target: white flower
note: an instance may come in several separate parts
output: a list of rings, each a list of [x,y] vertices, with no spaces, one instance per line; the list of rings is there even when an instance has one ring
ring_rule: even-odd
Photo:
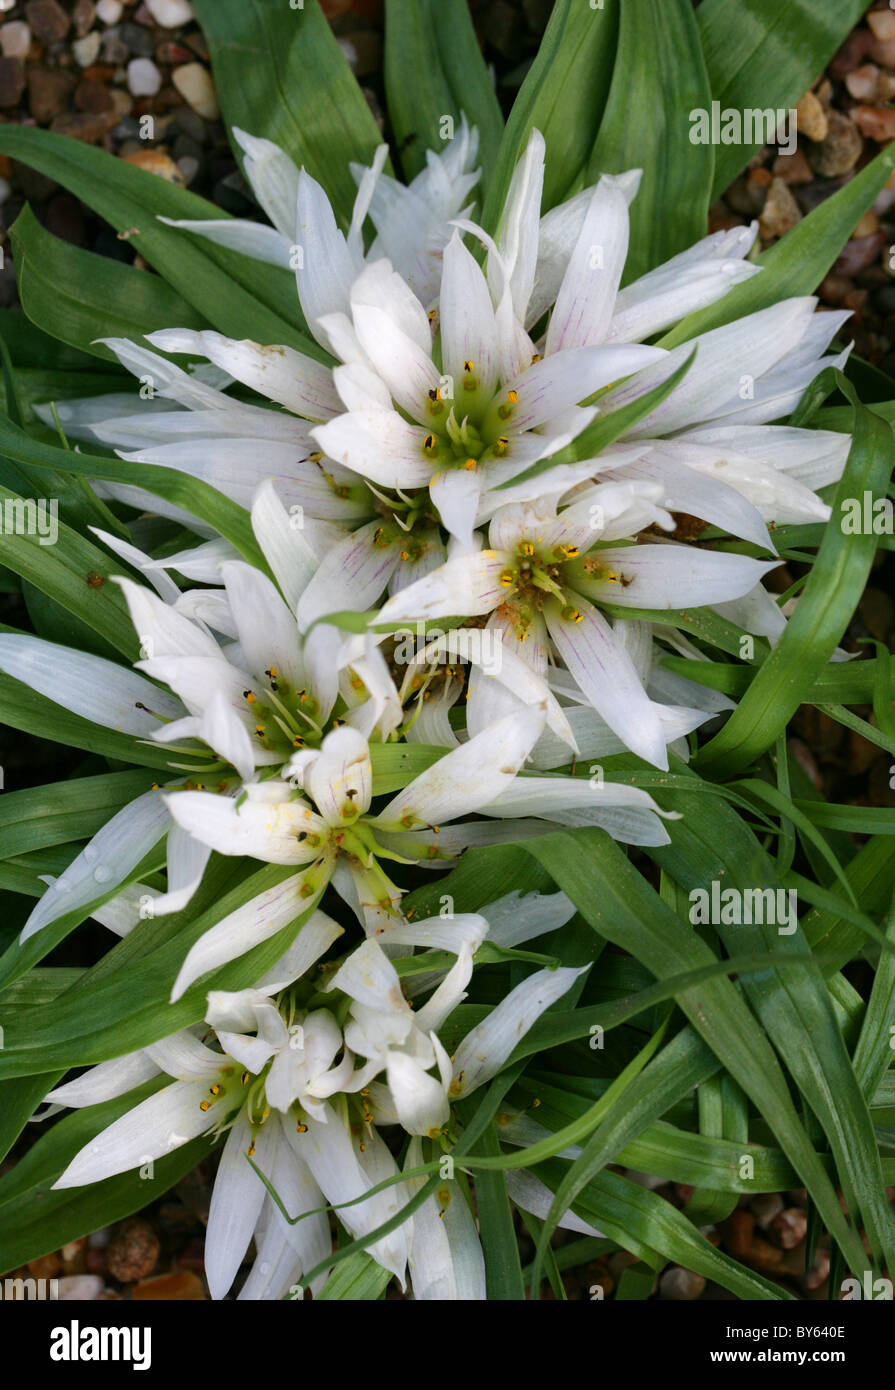
[[[324,189],[272,142],[234,128],[233,133],[244,153],[244,171],[256,197],[273,224],[272,228],[242,219],[187,221],[159,220],[209,239],[254,258],[296,270],[299,295],[310,325],[330,306],[346,307],[333,297],[333,287],[340,278],[343,286],[356,276],[366,260],[387,256],[427,304],[437,292],[441,253],[450,236],[450,219],[469,214],[465,202],[479,180],[480,171],[474,168],[478,150],[478,132],[462,117],[454,137],[440,154],[428,149],[426,167],[406,186],[382,172],[389,151],[385,143],[377,148],[372,166],[351,165],[358,193],[347,238],[340,232]],[[365,256],[360,232],[368,214],[378,234]]]

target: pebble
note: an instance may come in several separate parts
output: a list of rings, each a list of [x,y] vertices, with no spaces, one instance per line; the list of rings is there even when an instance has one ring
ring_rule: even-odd
[[[759,220],[761,236],[766,240],[782,236],[800,221],[802,214],[790,189],[781,177],[773,177],[766,201]]]
[[[752,1212],[744,1208],[738,1208],[733,1212],[724,1225],[724,1233],[726,1249],[735,1258],[741,1258],[749,1252],[753,1241],[755,1226],[755,1218]]]
[[[142,57],[133,59],[128,63],[127,70],[128,89],[135,96],[151,96],[156,94],[160,89],[162,81],[161,73],[151,59]]]
[[[117,25],[124,11],[124,7],[120,0],[98,0],[96,8],[97,17],[106,25]]]
[[[102,112],[62,113],[55,118],[49,128],[53,131],[92,144],[97,143],[112,129],[119,119],[114,111]]]
[[[184,99],[199,115],[210,121],[219,118],[220,110],[212,80],[207,70],[200,63],[189,63],[175,69],[172,75],[173,84]]]
[[[850,113],[855,124],[863,135],[879,143],[886,143],[895,137],[895,109],[888,106],[878,106],[858,105]]]
[[[801,1277],[799,1281],[803,1289],[808,1292],[816,1291],[827,1281],[830,1271],[830,1259],[828,1251],[822,1250],[817,1252],[811,1268]]]
[[[101,81],[85,80],[78,85],[74,95],[74,102],[79,111],[96,113],[115,109],[114,97],[112,92]]]
[[[146,7],[155,21],[164,28],[174,28],[191,22],[195,17],[195,13],[189,0],[144,0]]]
[[[181,187],[185,186],[185,180],[180,168],[165,151],[155,148],[149,148],[125,155],[126,161]]]
[[[119,31],[121,40],[133,56],[149,57],[154,51],[156,39],[152,33],[138,24],[129,21],[122,24]]]
[[[867,23],[874,36],[881,40],[887,40],[895,38],[895,13],[890,9],[874,11],[867,15]]]
[[[19,57],[0,57],[0,107],[5,108],[14,107],[19,103],[25,88],[26,83],[25,66]]]
[[[31,42],[31,32],[28,24],[22,21],[11,21],[0,26],[0,48],[5,57],[26,58]]]
[[[72,18],[77,36],[81,38],[87,35],[93,25],[96,15],[94,0],[76,0],[72,13]]]
[[[123,1222],[105,1250],[108,1272],[120,1282],[127,1283],[143,1279],[152,1272],[158,1260],[160,1252],[160,1241],[153,1227],[148,1221],[137,1217]]]
[[[895,37],[883,40],[873,38],[869,48],[869,56],[877,63],[886,68],[895,67]]]
[[[192,1271],[161,1275],[136,1284],[132,1290],[131,1296],[134,1301],[154,1300],[175,1301],[206,1301],[206,1295],[202,1282],[196,1273]]]
[[[82,38],[74,41],[71,46],[72,52],[79,66],[85,68],[94,63],[99,55],[103,37],[97,29]]]
[[[92,1274],[79,1274],[59,1277],[58,1283],[58,1301],[94,1301],[98,1299],[104,1287],[104,1281],[100,1276]]]
[[[28,1271],[36,1278],[50,1279],[58,1276],[62,1269],[62,1262],[58,1253],[54,1252],[28,1262]]]
[[[827,115],[817,95],[811,91],[807,91],[796,106],[797,120],[797,128],[800,133],[815,141],[821,141],[827,136],[828,122]]]
[[[792,186],[802,185],[811,182],[814,176],[803,151],[797,148],[791,155],[781,154],[777,156],[772,167],[773,175],[782,179],[785,184]]]
[[[130,55],[130,50],[121,37],[120,27],[114,27],[107,30],[103,35],[102,41],[103,47],[103,55],[106,62],[113,64],[125,63]]]
[[[887,241],[886,235],[882,231],[860,237],[854,237],[848,241],[834,264],[834,269],[838,274],[853,277],[876,262]]]
[[[661,1299],[675,1301],[692,1301],[700,1297],[706,1286],[706,1279],[697,1273],[674,1265],[663,1273],[659,1281],[659,1294]]]
[[[35,36],[45,43],[52,43],[62,39],[67,35],[70,27],[70,18],[56,0],[28,0],[25,9],[26,18]]]
[[[804,1241],[807,1231],[807,1214],[805,1210],[797,1207],[784,1209],[771,1222],[768,1228],[769,1236],[777,1245],[786,1250],[793,1249]]]
[[[183,155],[177,161],[177,166],[180,171],[183,183],[188,186],[195,180],[200,168],[200,160],[192,155]]]
[[[810,151],[808,157],[816,173],[823,177],[836,177],[852,170],[860,157],[863,147],[861,134],[853,122],[837,111],[831,110],[828,116],[828,132],[824,140]]]
[[[874,44],[874,35],[866,29],[855,29],[849,36],[845,43],[835,56],[829,66],[830,75],[837,80],[843,79],[847,73],[859,66],[870,51]]]
[[[775,1216],[784,1209],[784,1201],[779,1193],[757,1194],[749,1203],[749,1207],[759,1227],[766,1229]]]

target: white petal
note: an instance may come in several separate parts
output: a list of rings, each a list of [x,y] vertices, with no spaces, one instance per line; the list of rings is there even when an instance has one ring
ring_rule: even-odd
[[[158,216],[158,220],[180,230],[193,233],[220,245],[260,261],[291,269],[291,242],[272,227],[243,219],[179,220]]]
[[[84,1186],[127,1171],[160,1158],[206,1131],[210,1126],[209,1115],[200,1109],[200,1101],[207,1096],[207,1084],[203,1082],[174,1082],[127,1112],[82,1148],[53,1185],[54,1189]]]
[[[395,624],[403,622],[450,616],[475,616],[487,613],[504,601],[506,590],[501,586],[499,577],[508,562],[504,552],[484,550],[476,553],[465,553],[453,557],[437,569],[392,596],[381,609],[376,619],[377,624]]]
[[[428,483],[434,466],[426,459],[424,445],[429,432],[424,427],[406,422],[395,410],[367,409],[343,415],[313,430],[313,437],[324,452],[331,458],[383,487],[421,487]]]
[[[549,324],[545,350],[549,355],[563,348],[579,347],[601,342],[606,336],[628,249],[629,221],[627,200],[619,187],[603,177],[592,194],[579,235],[564,275]]]
[[[232,797],[195,790],[169,794],[165,799],[171,815],[183,829],[219,853],[229,855],[246,855],[269,863],[306,864],[317,858],[322,851],[320,845],[310,846],[299,835],[326,835],[326,825],[301,801],[269,802],[248,798],[238,806]]]
[[[252,1142],[252,1131],[244,1111],[237,1116],[222,1152],[214,1183],[209,1211],[205,1247],[205,1270],[212,1299],[222,1299],[228,1291],[245,1256],[266,1196],[266,1189],[245,1156]],[[257,1134],[254,1158],[260,1168],[267,1171],[272,1156],[267,1127],[262,1127]]]
[[[117,1097],[159,1074],[161,1068],[142,1050],[104,1062],[92,1067],[74,1080],[52,1089],[45,1097],[47,1101],[78,1108],[102,1103]]]

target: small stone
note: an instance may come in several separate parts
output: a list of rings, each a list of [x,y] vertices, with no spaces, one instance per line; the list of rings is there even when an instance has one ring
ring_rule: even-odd
[[[878,106],[858,105],[850,113],[855,124],[863,135],[879,143],[886,143],[895,137],[895,109],[887,106]]]
[[[36,1278],[49,1279],[58,1276],[62,1269],[62,1262],[58,1254],[54,1252],[28,1262],[28,1271]]]
[[[827,136],[828,120],[825,111],[818,98],[812,91],[807,91],[796,106],[797,128],[800,133],[815,141],[821,141]]]
[[[113,1235],[113,1231],[111,1227],[104,1227],[88,1235],[88,1248],[93,1249],[105,1249],[109,1244]]]
[[[829,1252],[821,1250],[816,1253],[812,1267],[803,1274],[799,1281],[803,1289],[808,1292],[817,1290],[828,1280],[830,1271],[830,1261]]]
[[[25,88],[26,81],[25,68],[21,59],[13,57],[0,57],[0,107],[5,108],[14,107],[19,103]]]
[[[80,1273],[83,1266],[84,1253],[86,1249],[86,1237],[80,1237],[62,1246],[59,1253],[66,1273]]]
[[[852,238],[860,238],[871,235],[879,230],[879,219],[872,208],[864,214],[852,233]]]
[[[199,115],[208,120],[216,120],[220,114],[220,110],[212,80],[207,70],[200,63],[189,63],[175,69],[172,75],[173,84],[184,99]]]
[[[131,53],[126,43],[122,40],[120,28],[116,26],[108,30],[103,34],[102,45],[103,57],[105,61],[116,66],[125,63]]]
[[[774,177],[760,219],[760,229],[762,237],[766,240],[782,236],[801,220],[801,212],[791,191],[781,177]]]
[[[117,88],[111,89],[110,93],[112,100],[112,109],[119,119],[130,114],[133,109],[134,101],[130,94],[122,89]]]
[[[50,127],[52,131],[92,144],[99,142],[116,124],[118,117],[114,111],[106,112],[62,113],[55,118]]]
[[[183,183],[188,186],[195,180],[200,168],[200,161],[195,156],[189,155],[183,155],[177,161],[177,166],[180,171]]]
[[[868,102],[876,99],[878,80],[880,76],[880,70],[874,63],[865,63],[846,75],[845,84],[850,95],[860,102]]]
[[[754,1216],[759,1227],[766,1230],[772,1219],[784,1208],[783,1198],[777,1193],[757,1194],[749,1203],[749,1208]]]
[[[772,167],[773,176],[781,178],[788,186],[798,186],[811,182],[814,176],[803,151],[797,148],[792,154],[781,154],[777,156]]]
[[[692,1271],[674,1266],[663,1273],[659,1281],[659,1295],[661,1299],[673,1301],[692,1301],[700,1297],[706,1286],[706,1281],[704,1277]]]
[[[135,1285],[131,1292],[132,1301],[156,1300],[173,1301],[206,1301],[206,1295],[202,1282],[194,1271],[181,1271],[183,1272],[162,1275],[144,1281]]]
[[[887,68],[895,67],[895,38],[883,39],[872,38],[868,51],[871,58],[882,67]]]
[[[29,51],[31,43],[31,32],[28,24],[21,21],[11,21],[0,27],[0,47],[4,57],[25,58]]]
[[[875,37],[881,40],[895,39],[895,12],[889,9],[870,12],[866,17],[867,24]]]
[[[132,164],[181,187],[185,186],[185,180],[180,168],[165,151],[155,148],[149,148],[125,155],[125,161]]]
[[[874,264],[880,256],[887,239],[884,233],[877,232],[858,238],[854,237],[848,241],[834,264],[834,269],[838,274],[853,277]]]
[[[784,1252],[779,1248],[762,1239],[755,1239],[752,1244],[747,1257],[748,1263],[760,1271],[765,1272],[774,1272],[780,1270],[784,1262]]]
[[[63,109],[67,103],[75,84],[75,77],[68,72],[31,65],[28,71],[28,102],[30,114],[38,125],[48,125]]]
[[[733,1212],[724,1225],[724,1234],[726,1249],[735,1258],[740,1259],[747,1255],[752,1245],[755,1228],[755,1218],[752,1212],[744,1208],[738,1208]]]
[[[110,1275],[122,1283],[127,1283],[143,1279],[151,1273],[158,1260],[160,1252],[159,1238],[150,1223],[140,1218],[133,1218],[124,1222],[112,1238],[106,1250],[107,1265]]]
[[[129,91],[135,96],[153,96],[160,90],[162,79],[159,70],[150,58],[135,58],[127,65],[127,77]]]
[[[70,27],[70,18],[56,0],[28,0],[25,9],[26,18],[35,36],[45,43],[53,43],[66,37]]]
[[[96,12],[94,0],[76,0],[72,13],[72,20],[75,27],[76,35],[80,38],[86,36],[94,23]]]
[[[816,173],[825,178],[837,177],[852,170],[860,157],[863,147],[861,133],[849,118],[832,109],[828,116],[828,132],[825,139],[811,150],[808,157]]]
[[[875,41],[872,33],[865,29],[854,29],[845,43],[835,56],[829,65],[829,71],[832,78],[836,80],[842,80],[847,73],[859,66],[873,46]]]
[[[59,1277],[58,1282],[58,1301],[94,1301],[98,1299],[103,1289],[104,1283],[102,1277],[92,1274],[78,1274]]]
[[[188,23],[195,19],[195,13],[189,0],[143,0],[154,21],[164,28],[174,28]]]
[[[98,30],[94,30],[83,38],[74,41],[71,46],[71,50],[79,66],[85,69],[97,61],[102,43],[102,36]]]
[[[74,95],[74,102],[78,109],[83,112],[93,113],[113,110],[115,105],[112,92],[101,82],[85,80],[78,85]]]
[[[121,0],[98,0],[96,7],[96,15],[103,23],[110,26],[119,23],[124,10]]]
[[[768,1233],[772,1241],[783,1249],[788,1250],[793,1249],[803,1241],[807,1232],[807,1212],[798,1207],[783,1209],[771,1222],[768,1228]]]
[[[130,53],[135,56],[150,56],[154,51],[156,40],[154,35],[146,29],[135,23],[128,21],[120,26],[120,37]]]

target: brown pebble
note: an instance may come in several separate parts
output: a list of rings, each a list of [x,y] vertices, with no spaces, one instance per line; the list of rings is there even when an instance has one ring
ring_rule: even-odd
[[[28,0],[25,6],[25,16],[34,36],[48,44],[63,39],[68,33],[70,26],[70,20],[64,9],[54,0]]]
[[[845,276],[853,277],[875,263],[878,259],[887,240],[884,232],[876,232],[868,236],[854,237],[848,241],[834,264],[834,271]]]
[[[796,149],[792,155],[782,154],[778,155],[772,167],[773,175],[782,179],[787,185],[794,186],[809,183],[813,180],[814,175],[802,149]]]
[[[747,1255],[753,1242],[756,1221],[753,1213],[745,1208],[738,1208],[731,1215],[724,1224],[722,1230],[727,1251],[735,1258],[741,1259]]]
[[[830,1268],[830,1260],[829,1253],[824,1250],[818,1250],[811,1267],[799,1279],[801,1287],[806,1291],[814,1291],[820,1288],[829,1278]]]
[[[760,1271],[769,1272],[779,1270],[784,1264],[784,1254],[783,1250],[760,1238],[756,1238],[744,1258],[751,1265]]]
[[[814,92],[807,91],[796,106],[797,130],[802,134],[815,141],[822,141],[828,133],[828,117],[820,101]]]
[[[836,80],[840,80],[862,63],[864,59],[874,46],[874,36],[869,30],[859,28],[854,30],[829,64],[829,74]]]
[[[852,238],[858,239],[873,234],[879,230],[879,219],[872,208],[864,214],[852,233]]]
[[[184,188],[185,182],[182,174],[176,163],[163,150],[155,148],[149,148],[130,153],[124,156],[127,162],[179,186]]]
[[[879,143],[886,143],[895,137],[895,109],[887,106],[878,106],[860,105],[853,108],[850,114],[855,124],[864,136]]]
[[[7,108],[16,106],[19,102],[25,89],[26,81],[25,66],[20,58],[12,57],[0,57],[0,107]]]
[[[846,75],[845,84],[849,94],[858,102],[872,102],[878,99],[877,94],[881,69],[872,63],[865,63]]]
[[[160,1252],[160,1242],[153,1226],[142,1218],[132,1218],[122,1224],[112,1238],[105,1252],[109,1273],[123,1284],[143,1279],[155,1268]]]
[[[784,1207],[784,1202],[779,1193],[761,1193],[750,1199],[749,1208],[754,1216],[757,1224],[762,1229],[767,1229],[771,1221]]]
[[[28,71],[28,102],[30,114],[38,125],[48,125],[65,107],[75,84],[75,79],[72,74],[54,69],[53,70],[31,65]]]
[[[804,1209],[796,1207],[784,1209],[769,1224],[768,1233],[771,1240],[783,1249],[790,1250],[799,1245],[805,1238],[807,1230],[807,1214]]]
[[[861,133],[849,118],[836,111],[831,110],[828,117],[828,132],[824,140],[808,149],[809,161],[817,174],[825,178],[836,177],[852,170],[860,157],[863,147]]]
[[[79,83],[74,95],[74,103],[81,112],[93,113],[114,110],[114,103],[112,94],[106,86],[99,82],[85,80]]]
[[[771,183],[766,201],[759,220],[762,239],[768,240],[782,236],[801,220],[801,211],[790,189],[782,178],[774,177]]]
[[[58,1253],[53,1252],[28,1262],[28,1270],[33,1277],[40,1279],[49,1279],[58,1276],[62,1270],[62,1261]]]
[[[106,1253],[104,1249],[87,1248],[86,1257],[86,1268],[88,1273],[104,1276],[108,1273],[107,1268]]]
[[[165,1274],[136,1284],[132,1290],[131,1296],[134,1301],[154,1300],[175,1301],[205,1301],[207,1296],[202,1282],[196,1273],[188,1270],[179,1273]]]
[[[91,144],[96,143],[112,130],[118,122],[118,118],[114,111],[104,112],[62,113],[53,120],[50,128],[53,132],[60,133]]]
[[[72,13],[72,21],[75,27],[77,37],[85,37],[90,30],[96,17],[96,11],[94,0],[76,0]]]
[[[866,21],[875,38],[882,40],[895,39],[895,11],[888,9],[871,11],[866,17]]]

